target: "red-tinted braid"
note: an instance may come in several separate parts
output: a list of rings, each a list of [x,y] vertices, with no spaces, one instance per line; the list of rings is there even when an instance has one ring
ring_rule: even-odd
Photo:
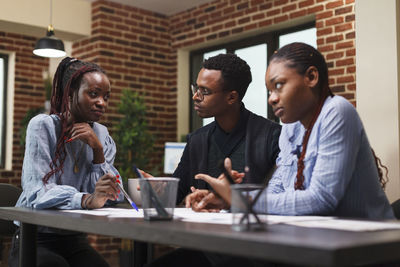
[[[321,111],[326,98],[327,97],[322,97],[322,98],[319,105],[317,110],[308,126],[303,139],[302,146],[302,150],[299,158],[297,164],[298,167],[296,177],[295,185],[295,190],[304,190],[304,184],[303,186],[304,180],[304,176],[303,171],[305,166],[304,164],[304,160],[306,152],[306,150],[310,135],[311,135],[312,129]]]
[[[57,140],[55,154],[55,156],[50,164],[50,171],[43,178],[43,183],[47,183],[51,176],[59,171],[63,174],[63,166],[65,159],[66,155],[65,142],[68,132],[72,129],[72,124],[68,126],[68,121],[64,114],[69,114],[69,94],[71,90],[70,88],[72,77],[71,78],[64,89],[65,89],[64,93],[63,93],[62,97],[56,98],[55,99],[58,103],[60,110],[65,111],[62,113],[50,113],[55,114],[60,118],[61,130],[60,134]],[[79,69],[76,74],[78,75],[80,74]],[[50,110],[53,111],[55,110]]]
[[[70,98],[75,90],[79,90],[80,81],[85,73],[97,71],[104,73],[103,69],[92,63],[88,63],[74,60],[73,61],[69,60],[64,67],[57,68],[53,83],[51,110],[50,114],[56,114],[60,119],[61,129],[56,145],[55,155],[52,161],[49,165],[51,170],[43,177],[43,183],[47,183],[51,176],[58,172],[63,173],[63,166],[66,156],[65,141],[73,125],[72,124],[68,125],[68,115],[70,111],[70,106],[69,104]],[[65,86],[63,86],[63,76],[70,65],[75,62],[77,62],[77,65],[81,67],[76,70],[68,80]]]

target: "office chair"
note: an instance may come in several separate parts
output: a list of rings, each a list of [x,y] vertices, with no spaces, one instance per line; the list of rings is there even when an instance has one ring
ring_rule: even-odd
[[[0,206],[4,207],[9,206],[15,206],[16,203],[22,191],[22,189],[13,185],[4,183],[0,183]],[[0,236],[4,236],[4,235],[8,236],[14,234],[16,228],[13,222],[11,221],[0,220]]]
[[[398,219],[400,219],[400,199],[399,199],[395,201],[391,204],[395,217]]]
[[[22,191],[22,189],[13,185],[4,183],[0,183],[0,206],[4,207],[9,206],[14,206],[16,203]],[[2,260],[3,242],[3,238],[6,237],[11,237],[14,233],[16,229],[16,227],[12,221],[0,220],[0,261]]]

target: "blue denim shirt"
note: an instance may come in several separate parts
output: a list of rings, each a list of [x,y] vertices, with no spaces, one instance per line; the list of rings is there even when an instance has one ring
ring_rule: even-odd
[[[50,171],[49,165],[55,154],[56,144],[60,129],[60,119],[55,115],[49,115],[41,114],[34,117],[29,123],[26,136],[26,146],[21,179],[23,191],[16,205],[19,207],[30,207],[40,209],[52,208],[65,209],[81,209],[81,201],[83,194],[94,192],[96,182],[103,175],[110,172],[116,175],[118,172],[113,165],[116,152],[116,146],[106,127],[98,123],[93,123],[93,129],[103,146],[105,162],[100,164],[93,164],[93,151],[91,147],[79,140],[74,141],[66,144],[66,155],[64,163],[63,171],[51,176],[47,184],[43,184],[42,178]],[[80,171],[74,174],[74,154]],[[122,193],[118,196],[118,201],[123,199]]]
[[[270,181],[267,189],[256,204],[256,210],[267,213],[285,215],[328,215],[359,218],[382,219],[394,218],[393,212],[386,196],[379,183],[377,170],[368,140],[361,121],[354,107],[345,98],[338,96],[327,98],[312,131],[308,144],[305,158],[304,179],[304,190],[295,190],[294,185],[296,180],[298,155],[301,151],[303,137],[305,132],[303,125],[299,122],[283,125],[279,141],[280,153],[277,159],[277,169]]]

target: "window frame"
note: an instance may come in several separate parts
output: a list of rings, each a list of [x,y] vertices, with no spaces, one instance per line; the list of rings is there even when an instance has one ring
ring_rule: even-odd
[[[4,71],[3,76],[4,77],[3,86],[4,90],[3,95],[3,118],[0,118],[1,134],[1,142],[2,146],[0,150],[0,169],[4,169],[6,165],[6,149],[7,131],[6,132],[7,125],[7,99],[8,97],[7,93],[8,77],[9,55],[2,53],[0,53],[0,58],[2,58],[4,62],[4,66],[3,67]]]

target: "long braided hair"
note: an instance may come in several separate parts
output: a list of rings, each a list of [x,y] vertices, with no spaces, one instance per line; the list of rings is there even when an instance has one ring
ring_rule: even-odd
[[[329,96],[334,96],[329,87],[328,68],[325,60],[320,52],[311,46],[304,43],[295,42],[284,46],[274,53],[269,62],[276,61],[280,62],[285,61],[287,68],[294,68],[301,75],[305,75],[309,67],[313,66],[318,70],[319,76],[318,83],[315,88],[320,90],[320,98],[318,107],[309,124],[304,135],[302,145],[302,150],[298,159],[297,166],[297,171],[295,185],[294,183],[295,190],[304,190],[304,160],[306,153],[307,146],[312,129],[321,111],[326,98]],[[387,169],[382,163],[371,148],[374,157],[378,172],[379,180],[381,185],[383,189],[388,180],[387,175]],[[386,172],[386,177],[383,177],[382,167]]]
[[[53,79],[50,114],[56,114],[60,119],[60,124],[61,126],[60,133],[57,139],[55,154],[53,160],[49,163],[50,170],[42,179],[43,183],[46,184],[52,175],[53,175],[60,171],[63,172],[63,166],[66,156],[65,141],[69,132],[73,125],[68,123],[68,118],[70,115],[70,104],[72,97],[77,97],[77,93],[81,85],[82,81],[83,75],[90,72],[99,72],[104,73],[106,72],[95,63],[81,61],[70,57],[66,57],[59,64]]]

